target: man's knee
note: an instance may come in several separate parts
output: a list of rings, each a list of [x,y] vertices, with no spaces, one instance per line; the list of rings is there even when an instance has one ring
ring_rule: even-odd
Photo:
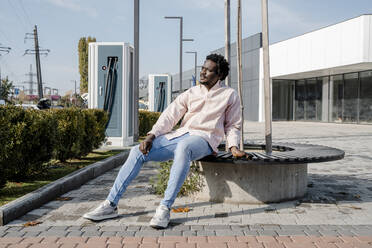
[[[133,156],[137,158],[140,157],[144,156],[143,155],[139,148],[139,145],[135,145],[137,146],[132,147],[130,151],[130,156]]]
[[[182,141],[178,143],[176,148],[175,151],[175,157],[178,153],[178,155],[184,155],[191,156],[192,150],[192,145],[188,142],[184,142]]]

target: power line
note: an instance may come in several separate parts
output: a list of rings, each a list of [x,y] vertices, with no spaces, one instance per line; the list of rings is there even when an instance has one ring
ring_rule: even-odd
[[[30,18],[27,12],[24,7],[23,0],[18,0],[19,4],[21,7],[21,8],[23,11],[30,25],[31,27],[32,25],[32,23]]]
[[[9,64],[7,62],[7,56],[0,56],[0,59],[1,65],[5,66],[5,68],[7,72],[6,76],[11,76],[12,79],[13,77],[15,81],[19,81],[19,75],[18,75],[11,70]],[[4,74],[5,74],[3,70],[2,71],[2,78]]]
[[[43,93],[42,76],[41,71],[40,54],[47,56],[50,51],[49,49],[40,49],[39,46],[38,35],[37,31],[37,27],[36,24],[33,33],[26,33],[25,37],[25,41],[32,38],[34,39],[34,43],[35,49],[27,49],[24,54],[25,55],[35,54],[37,75],[38,87],[38,91],[39,99],[43,98]]]
[[[10,52],[11,48],[9,47],[1,46],[1,42],[0,44],[0,56],[5,55],[3,54],[8,54]]]
[[[0,29],[0,33],[3,37],[8,43],[12,43],[5,33]]]
[[[27,30],[27,24],[25,25],[24,21],[20,16],[18,13],[18,12],[14,6],[11,2],[11,0],[8,0],[9,5],[10,5],[19,21],[24,29],[25,30]]]

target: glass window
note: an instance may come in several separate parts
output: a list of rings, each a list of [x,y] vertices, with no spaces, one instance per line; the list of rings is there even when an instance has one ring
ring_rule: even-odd
[[[359,120],[361,123],[372,122],[372,71],[368,71],[366,72],[361,72],[360,75],[360,100],[359,105],[360,103],[359,111],[360,109],[359,116]]]
[[[272,108],[272,112],[273,120],[293,120],[293,88],[292,90],[293,81],[289,80],[273,80],[272,87],[273,87],[272,94],[272,102],[273,100]]]
[[[358,120],[358,90],[359,86],[358,73],[352,73],[348,74],[344,74],[344,101],[343,122],[357,122]]]
[[[319,121],[321,120],[322,102],[322,82],[317,80],[314,78],[315,79],[310,79],[306,80],[306,97],[307,95],[306,104],[306,108],[305,119],[308,120]]]
[[[306,94],[306,108],[305,119],[308,120],[315,120],[316,118],[316,103],[315,99],[316,89],[316,80],[314,79],[307,79],[306,82],[305,86]]]
[[[330,77],[326,76],[325,77],[321,77],[317,78],[317,86],[318,90],[317,103],[317,116],[319,121],[329,121],[329,116],[328,118],[329,112],[329,78]]]
[[[342,75],[331,76],[331,81],[333,81],[333,93],[332,98],[333,102],[332,107],[332,118],[333,122],[342,122],[343,112],[343,80]]]
[[[295,84],[295,120],[304,120],[305,118],[305,105],[306,97],[305,80],[297,80]]]

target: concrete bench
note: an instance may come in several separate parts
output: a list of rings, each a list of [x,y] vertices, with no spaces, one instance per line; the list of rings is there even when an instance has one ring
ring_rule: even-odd
[[[219,152],[217,156],[208,156],[198,161],[201,171],[203,186],[201,191],[194,195],[199,200],[218,202],[245,203],[270,203],[296,199],[304,196],[307,189],[307,167],[308,163],[315,163],[331,161],[344,158],[344,151],[329,147],[317,145],[285,143],[277,143],[272,145],[273,151],[272,155],[266,155],[265,150],[265,145],[261,144],[245,144],[244,150],[248,153],[248,158],[244,158],[238,159],[234,158],[230,152]],[[224,144],[218,148],[224,151]]]

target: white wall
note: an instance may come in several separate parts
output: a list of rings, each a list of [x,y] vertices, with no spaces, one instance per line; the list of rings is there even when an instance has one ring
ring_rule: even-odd
[[[348,65],[368,62],[372,62],[372,46],[371,41],[372,15],[364,15],[333,25],[293,38],[270,45],[270,49],[271,77],[278,77],[297,73],[320,70]]]
[[[364,42],[364,46],[363,48],[365,52],[365,56],[364,61],[367,62],[371,62],[372,60],[372,19],[372,15],[367,15],[363,20],[363,32],[365,37]]]
[[[306,78],[355,71],[359,71],[372,69],[372,15],[364,15],[333,25],[328,26],[315,31],[270,45],[270,78],[276,78],[292,79],[301,78]],[[264,121],[264,97],[263,74],[263,64],[262,47],[260,50],[260,81],[259,116],[259,122]]]

